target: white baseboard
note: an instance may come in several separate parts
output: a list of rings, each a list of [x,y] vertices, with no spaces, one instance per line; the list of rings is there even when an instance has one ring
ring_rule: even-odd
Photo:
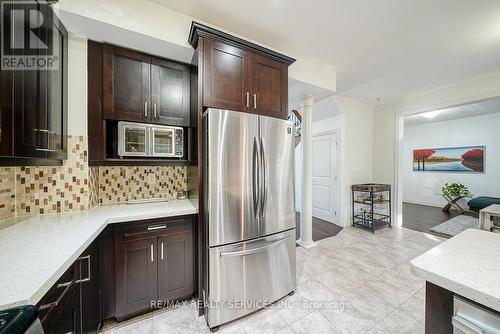
[[[436,207],[440,207],[441,208],[447,204],[445,203],[440,203],[430,202],[415,200],[408,199],[404,199],[403,202],[403,203],[407,203],[421,205]]]

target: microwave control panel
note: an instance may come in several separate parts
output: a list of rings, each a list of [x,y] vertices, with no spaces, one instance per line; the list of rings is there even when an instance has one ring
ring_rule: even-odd
[[[183,149],[184,151],[184,140],[183,129],[176,128],[175,131],[175,156],[178,157],[182,157],[184,154]]]

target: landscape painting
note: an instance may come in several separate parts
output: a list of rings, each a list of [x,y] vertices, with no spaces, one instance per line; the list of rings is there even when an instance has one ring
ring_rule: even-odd
[[[413,149],[413,171],[429,171],[452,172],[484,173],[484,166],[485,146],[470,146],[468,147],[434,148],[435,149]]]

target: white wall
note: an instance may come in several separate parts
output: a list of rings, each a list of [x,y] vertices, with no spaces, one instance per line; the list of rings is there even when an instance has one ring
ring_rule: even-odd
[[[58,3],[57,8],[64,11],[95,20],[154,38],[188,48],[192,49],[188,42],[189,31],[193,20],[203,23],[203,21],[176,11],[151,1],[123,0],[65,0]],[[289,69],[289,76],[294,79],[334,91],[336,90],[336,72],[333,67],[320,64],[295,56],[284,50],[276,50],[272,46],[262,45],[298,59]],[[216,28],[253,42],[263,44],[218,27]],[[143,50],[139,47],[141,51],[148,52],[148,50]]]
[[[500,113],[492,114],[405,127],[404,131],[403,150],[403,201],[419,204],[441,206],[447,202],[440,195],[442,186],[446,183],[460,182],[468,186],[472,193],[477,196],[500,196],[500,133],[498,128],[500,124]],[[486,145],[485,166],[485,174],[479,174],[434,172],[413,172],[412,167],[413,156],[412,151],[416,148],[431,148],[465,146],[473,146],[476,145]]]
[[[345,226],[350,225],[350,188],[351,184],[356,183],[370,182],[372,178],[372,147],[371,142],[373,127],[373,107],[350,99],[338,96],[334,96],[321,101],[314,105],[313,110],[329,108],[331,111],[332,117],[313,122],[313,134],[330,131],[337,131],[339,142],[339,169],[338,173],[339,187],[339,205],[338,209],[339,217],[338,225]],[[296,207],[300,211],[301,201],[301,173],[302,149],[300,145],[296,150]]]
[[[87,39],[76,38],[70,34],[68,45],[68,134],[71,135],[87,136]]]
[[[396,175],[396,161],[402,165],[402,158],[400,154],[402,149],[399,145],[403,135],[399,130],[400,123],[396,127],[396,121],[400,114],[409,114],[445,108],[493,97],[500,96],[500,71],[430,91],[403,98],[392,102],[374,107],[373,132],[373,181],[392,184],[395,203],[392,212],[397,214],[394,226],[402,225],[402,181],[395,185],[397,175],[398,180],[403,177],[401,169]]]
[[[380,182],[389,183],[394,185],[395,173],[395,131],[396,127],[395,120],[395,115],[404,112],[420,112],[433,110],[466,103],[496,96],[500,96],[500,72],[494,73],[427,92],[411,96],[389,103],[374,107],[373,132],[373,177],[375,182]]]

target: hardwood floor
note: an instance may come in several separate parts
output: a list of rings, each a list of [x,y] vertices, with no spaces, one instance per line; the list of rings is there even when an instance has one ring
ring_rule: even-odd
[[[339,226],[314,217],[312,219],[312,235],[313,241],[316,241],[337,235],[343,228]],[[296,212],[296,238],[299,239],[300,237],[300,213]]]
[[[444,212],[438,207],[414,204],[403,202],[403,211],[402,226],[413,230],[432,234],[440,236],[444,236],[430,231],[431,228],[440,224],[458,215],[458,212],[451,210],[448,212]]]

